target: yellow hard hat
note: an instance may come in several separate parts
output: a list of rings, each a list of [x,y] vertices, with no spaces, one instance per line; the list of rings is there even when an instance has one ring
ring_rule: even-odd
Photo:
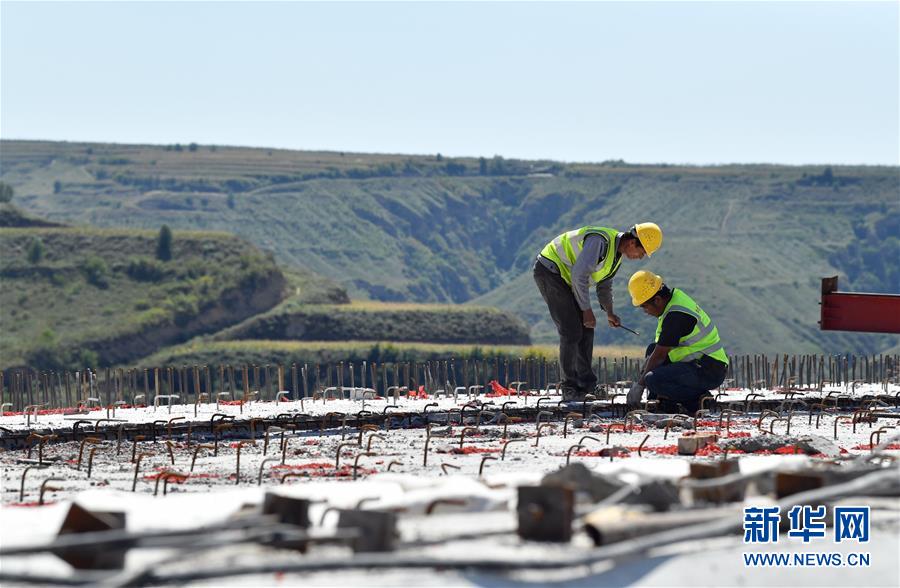
[[[649,222],[635,224],[630,232],[637,237],[646,253],[649,257],[654,252],[659,249],[662,243],[663,237],[661,229],[656,223]]]
[[[639,270],[633,274],[629,280],[628,286],[629,292],[632,297],[632,302],[634,306],[639,306],[647,301],[655,295],[660,289],[663,283],[661,276],[645,270]]]

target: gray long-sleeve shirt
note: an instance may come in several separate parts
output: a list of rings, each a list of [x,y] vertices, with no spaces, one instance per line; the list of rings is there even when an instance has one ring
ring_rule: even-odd
[[[582,311],[591,309],[589,293],[590,276],[596,269],[599,260],[605,258],[609,245],[607,237],[602,234],[593,233],[584,238],[582,249],[572,269],[571,277],[573,294],[579,307]],[[596,284],[596,296],[601,307],[605,310],[611,310],[613,306],[612,277],[616,274],[614,273]],[[555,263],[539,255],[540,262],[552,270],[558,272]],[[618,248],[622,233],[616,236],[614,247]]]

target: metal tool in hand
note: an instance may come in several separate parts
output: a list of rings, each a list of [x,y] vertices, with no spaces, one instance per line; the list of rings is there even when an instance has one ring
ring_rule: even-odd
[[[627,331],[636,335],[640,335],[640,333],[633,330],[625,326],[620,324],[619,327],[624,329]]]

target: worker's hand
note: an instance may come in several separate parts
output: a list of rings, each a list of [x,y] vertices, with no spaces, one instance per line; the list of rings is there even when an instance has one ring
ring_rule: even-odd
[[[621,322],[619,318],[616,314],[609,312],[607,315],[607,319],[610,327],[617,328],[621,326]]]
[[[586,310],[582,311],[583,319],[583,325],[584,327],[592,329],[596,327],[596,319],[594,313],[590,308]]]
[[[632,383],[632,385],[627,395],[626,400],[627,405],[632,406],[638,405],[640,403],[644,390],[644,386],[638,382]]]

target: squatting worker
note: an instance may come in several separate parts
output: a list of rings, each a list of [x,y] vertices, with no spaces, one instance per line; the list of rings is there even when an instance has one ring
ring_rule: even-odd
[[[639,381],[633,384],[627,398],[628,405],[639,404],[645,387],[648,391],[648,399],[659,400],[661,412],[676,412],[678,403],[690,414],[694,414],[699,408],[701,397],[708,395],[709,391],[721,385],[725,378],[729,361],[715,325],[707,314],[690,296],[680,289],[667,287],[660,276],[648,271],[640,270],[630,278],[628,286],[634,306],[639,306],[648,314],[658,318],[655,340],[647,349],[647,358]]]
[[[593,392],[597,381],[591,366],[594,330],[596,323],[589,296],[589,282],[596,282],[596,295],[611,327],[620,327],[621,323],[613,308],[612,280],[620,265],[623,255],[630,259],[640,259],[655,252],[662,245],[662,232],[655,223],[638,223],[625,233],[605,227],[587,226],[564,233],[546,245],[537,257],[533,270],[535,281],[560,335],[559,359],[563,377],[562,386],[564,400],[582,400],[587,393]]]

